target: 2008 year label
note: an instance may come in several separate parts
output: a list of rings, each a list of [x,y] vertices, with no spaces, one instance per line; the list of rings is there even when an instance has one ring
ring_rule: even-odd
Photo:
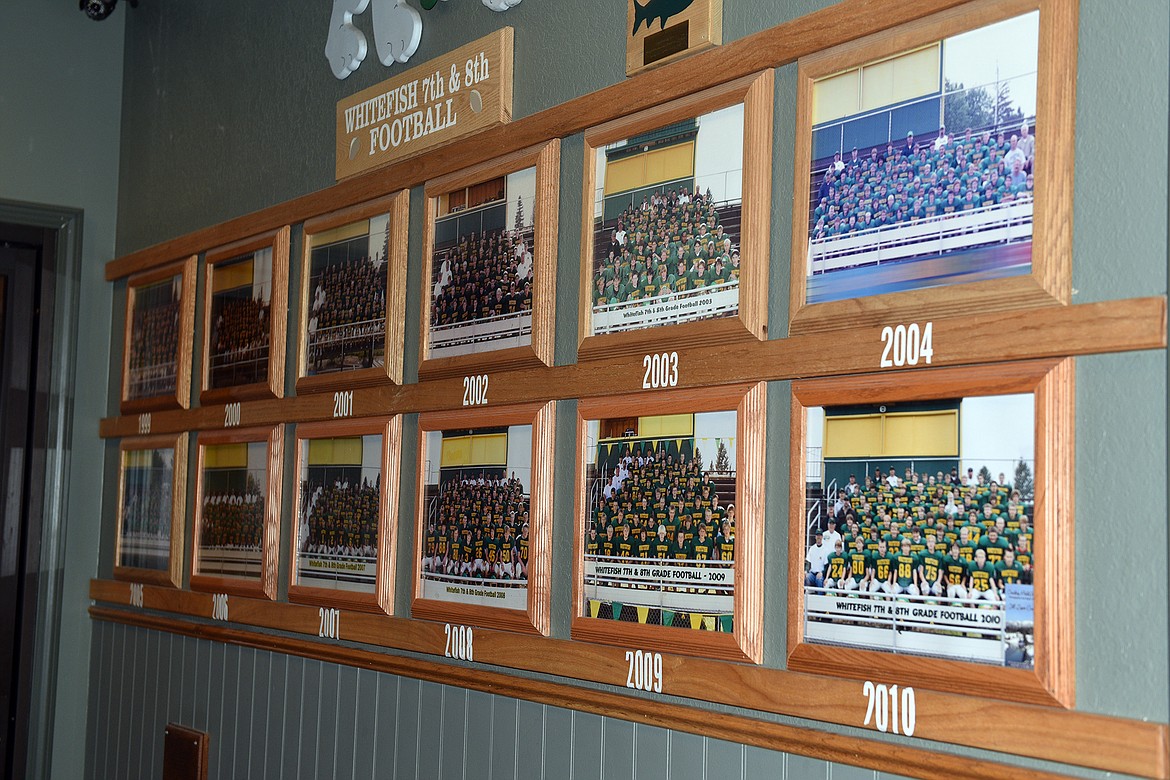
[[[473,634],[472,627],[461,625],[452,625],[448,623],[445,627],[446,641],[444,655],[445,657],[468,661],[474,661]]]

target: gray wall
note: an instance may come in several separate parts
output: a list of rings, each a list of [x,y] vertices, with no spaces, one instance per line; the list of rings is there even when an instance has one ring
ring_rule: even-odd
[[[232,776],[242,757],[266,762],[291,745],[308,761],[281,769],[285,776],[331,777],[340,750],[343,764],[375,744],[379,768],[394,765],[404,777],[439,775],[453,777],[487,766],[477,745],[503,744],[491,754],[492,777],[566,776],[564,758],[603,761],[601,776],[656,776],[666,744],[676,772],[708,766],[715,776],[753,776],[786,760],[790,777],[851,776],[852,770],[598,718],[393,677],[99,623],[91,657],[88,775],[120,778],[126,768],[157,761],[157,741],[167,716],[212,729],[222,777]],[[124,9],[126,29],[117,230],[120,255],[332,184],[334,102],[395,74],[371,56],[346,82],[333,80],[322,54],[329,4],[206,1],[198,3],[145,3],[137,10]],[[1076,498],[1077,693],[1079,710],[1170,721],[1170,623],[1168,611],[1166,352],[1080,358],[1077,365]],[[1167,293],[1167,97],[1170,12],[1164,0],[1135,0],[1124,7],[1084,0],[1080,20],[1074,223],[1074,301]],[[516,27],[516,116],[520,117],[621,80],[625,0],[529,0],[501,17],[470,0],[452,0],[424,13],[424,41],[414,61],[423,62],[506,23]],[[767,554],[766,663],[779,667],[783,659],[785,542],[787,447],[786,383],[771,388]],[[794,132],[795,67],[778,71],[773,196],[771,319],[780,324],[787,319],[787,255]],[[827,5],[813,0],[782,3],[724,0],[725,36],[730,40]],[[561,271],[571,281],[577,254],[580,136],[566,140],[563,152]],[[87,387],[79,403],[79,434],[91,459],[74,459],[75,482],[97,495],[102,470],[91,422],[113,404],[100,383]],[[95,282],[82,307],[94,317],[89,360],[107,350],[110,286]],[[367,732],[355,733],[346,704],[358,690],[358,707],[379,709],[392,690],[397,704]],[[554,566],[567,572],[569,515],[562,481],[558,493]],[[1132,563],[1118,563],[1119,550],[1142,551],[1141,597],[1116,583],[1134,576]],[[554,633],[565,637],[568,578],[556,577]],[[71,528],[93,543],[98,520],[79,506],[71,508]],[[412,215],[411,278],[418,281],[421,213],[416,197]],[[558,321],[558,360],[572,359],[572,321]],[[97,570],[92,546],[71,575],[81,582]],[[558,311],[574,312],[575,288],[560,284]],[[301,682],[280,693],[271,681],[283,674]],[[413,344],[418,318],[408,315],[407,344]],[[283,710],[264,697],[297,696]],[[102,544],[110,550],[112,529],[107,510]],[[84,609],[84,594],[76,590],[75,613]],[[116,160],[117,144],[100,147]],[[227,677],[211,676],[221,660]],[[519,768],[505,761],[509,744]],[[370,33],[369,14],[358,23]],[[106,365],[89,367],[104,378]],[[256,775],[251,765],[235,776]]]
[[[97,420],[107,411],[105,394],[111,301],[104,278],[104,264],[114,256],[121,106],[124,20],[120,14],[97,25],[78,11],[77,3],[58,0],[25,0],[0,4],[0,198],[83,210],[81,287],[76,373],[83,390],[75,397],[73,437],[65,442],[71,470],[64,536],[65,570],[54,573],[62,578],[61,647],[57,672],[53,774],[57,777],[82,777],[85,757],[76,736],[85,732],[91,622],[87,613],[89,579],[95,574],[102,522],[93,510],[95,497],[102,494],[104,448],[97,436]]]

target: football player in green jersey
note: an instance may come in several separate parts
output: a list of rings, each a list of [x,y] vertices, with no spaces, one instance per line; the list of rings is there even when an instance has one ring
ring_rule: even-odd
[[[931,536],[926,538],[926,549],[918,555],[917,583],[921,595],[936,596],[944,596],[944,556],[937,552],[935,538]]]
[[[655,538],[652,543],[651,552],[652,556],[657,559],[666,559],[670,557],[671,543],[667,534],[667,529],[665,525],[660,524],[657,529],[657,533]]]
[[[1014,550],[1008,549],[1004,553],[1001,561],[996,566],[997,578],[1001,592],[1005,589],[1007,585],[1013,585],[1022,583],[1024,574],[1023,566],[1015,560]]]
[[[879,540],[877,552],[872,559],[874,573],[871,583],[870,590],[874,593],[893,593],[892,577],[893,571],[891,559],[887,551],[887,543],[883,540]]]
[[[1007,540],[999,536],[997,528],[993,525],[980,541],[978,546],[985,551],[987,561],[993,565],[998,564],[1003,558],[1004,552],[1010,550],[1010,545]]]
[[[861,536],[857,535],[854,539],[854,547],[847,557],[847,575],[842,586],[847,591],[857,590],[863,592],[868,592],[873,575],[873,570],[871,564],[871,557],[865,550],[865,542]]]
[[[839,539],[835,543],[834,551],[829,556],[825,571],[825,579],[824,583],[826,588],[844,588],[844,582],[848,577],[848,562],[844,552],[843,540]]]
[[[893,595],[906,594],[913,596],[919,596],[919,590],[916,584],[917,574],[917,557],[911,551],[911,542],[909,538],[902,537],[900,550],[891,556],[891,561],[893,569]]]
[[[944,574],[947,598],[962,600],[967,599],[966,584],[968,569],[968,562],[961,556],[959,543],[957,540],[951,543],[950,554],[943,559],[942,567]]]
[[[973,559],[968,568],[968,580],[967,585],[968,597],[973,600],[983,599],[992,602],[999,602],[1000,598],[996,585],[997,573],[995,567],[986,560],[986,550],[980,548],[975,551]]]

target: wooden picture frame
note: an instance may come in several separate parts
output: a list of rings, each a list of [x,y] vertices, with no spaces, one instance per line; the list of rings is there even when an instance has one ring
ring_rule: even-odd
[[[672,62],[722,44],[723,0],[702,0],[685,4],[678,3],[681,9],[663,9],[633,0],[627,0],[627,29],[631,30],[626,39],[626,75],[630,76],[645,70]]]
[[[406,264],[409,215],[409,190],[402,190],[390,195],[306,220],[303,226],[303,248],[300,304],[297,393],[371,386],[389,381],[397,384],[402,382]],[[378,330],[377,322],[381,317],[359,322],[352,319],[366,309],[376,311],[382,307],[377,287],[385,273],[384,303],[384,333]],[[320,268],[336,268],[329,283],[318,281],[313,269],[315,248],[322,250],[317,261]],[[383,251],[369,250],[369,244],[377,239],[369,233],[372,220],[380,234],[384,226]],[[336,257],[329,256],[328,247],[338,247]],[[344,296],[365,295],[360,302]],[[358,272],[362,278],[350,278]],[[323,335],[315,336],[319,327]],[[326,320],[318,325],[318,317]]]
[[[552,364],[555,317],[555,271],[557,258],[560,141],[553,140],[426,183],[425,201],[419,379],[468,374],[489,366],[494,370]],[[523,243],[494,250],[505,257],[501,265],[515,265],[507,292],[496,277],[498,303],[490,300],[490,292],[484,294],[483,307],[518,308],[514,315],[464,315],[456,311],[445,311],[441,317],[452,321],[439,324],[437,300],[445,294],[444,309],[458,305],[454,293],[460,281],[471,282],[474,270],[457,260],[461,241],[478,234],[480,241],[491,224],[494,238],[498,229],[505,243],[519,240]],[[524,295],[525,276],[531,281],[528,296]],[[469,249],[469,257],[478,258],[484,253]],[[531,218],[533,224],[515,226]],[[437,269],[440,252],[445,254]],[[441,222],[444,236],[438,235]]]
[[[1066,75],[1076,69],[1076,7],[1058,0],[983,0],[799,59],[789,331],[791,335],[877,324],[898,317],[930,318],[1070,303],[1071,297],[1071,237],[1075,88]],[[1020,167],[1021,184],[999,178],[1002,161],[1031,146]],[[1013,62],[1027,54],[1035,69]],[[1018,128],[1039,129],[1042,141]],[[863,91],[872,70],[873,95]],[[1033,168],[1038,172],[1033,189],[1027,186]],[[960,125],[944,129],[948,114]],[[999,77],[1000,58],[1010,76]],[[996,80],[985,85],[985,70]],[[887,172],[886,155],[896,160]],[[902,78],[889,78],[900,67]],[[814,101],[814,82],[821,86]]]
[[[486,409],[424,413],[419,416],[419,497],[415,525],[414,590],[410,613],[416,618],[548,636],[550,630],[552,503],[555,401]],[[458,501],[489,500],[493,494],[499,502],[495,511],[505,529],[520,525],[519,533],[503,532],[514,544],[500,546],[496,554],[498,563],[493,563],[489,535],[482,555],[476,550],[461,559],[453,540],[445,555],[440,521],[431,535],[430,518],[455,509]],[[523,479],[528,468],[527,568],[524,564]],[[528,578],[523,594],[516,588],[491,584],[493,580],[519,578],[522,571]],[[478,480],[485,476],[489,482],[502,476],[499,492],[484,494]],[[470,527],[475,521],[469,515],[466,521],[454,520],[466,534],[465,541],[474,546]],[[515,520],[508,508],[504,491],[515,489]],[[531,447],[525,447],[522,439],[513,442],[511,437],[523,434],[523,428],[530,428]],[[504,548],[515,550],[511,573],[503,552]],[[440,453],[428,452],[428,438],[440,446]],[[476,450],[485,453],[480,463],[471,463]],[[501,444],[507,455],[504,464],[499,463]],[[444,452],[444,442],[453,443],[450,452]],[[444,508],[445,496],[451,496],[453,502]],[[481,564],[487,575],[479,577]]]
[[[788,577],[788,669],[858,679],[874,679],[919,688],[970,694],[973,678],[986,682],[978,687],[979,695],[1037,704],[1073,707],[1075,697],[1073,467],[1073,358],[960,368],[919,369],[909,376],[906,372],[795,381],[792,390],[791,478]],[[1034,436],[1033,570],[1033,662],[1010,667],[1007,637],[1012,628],[1012,611],[1007,608],[985,637],[1000,645],[1000,665],[959,659],[957,643],[979,641],[982,631],[968,626],[976,617],[955,611],[945,616],[924,613],[918,625],[899,630],[906,650],[915,636],[928,643],[946,642],[947,650],[892,652],[841,646],[846,640],[839,625],[871,623],[854,607],[848,614],[863,616],[842,622],[831,612],[821,612],[838,635],[818,643],[806,639],[807,598],[805,585],[806,533],[806,452],[816,445],[808,438],[807,409],[839,406],[862,422],[878,418],[883,426],[895,406],[925,415],[923,404],[954,405],[953,435],[974,438],[975,434],[960,434],[959,399],[975,400],[1031,393]],[[916,620],[913,607],[931,604],[968,606],[982,618],[981,601],[964,602],[965,594],[943,591],[940,598],[899,595],[858,596],[841,589],[832,592],[831,598],[854,604],[876,600],[909,607],[901,614],[907,625]],[[1026,650],[1026,622],[1017,619],[1016,638],[1021,654]],[[882,468],[905,459],[900,452],[873,458]],[[945,631],[935,628],[945,620],[955,625]],[[995,542],[986,528],[980,537]],[[835,441],[847,441],[838,433]]]
[[[187,434],[124,438],[119,445],[119,474],[114,566],[114,578],[175,587],[181,587],[183,560],[183,539],[187,478]],[[169,506],[150,508],[150,502],[165,500]],[[147,507],[141,508],[145,494]],[[148,456],[151,463],[140,462]]]
[[[616,353],[652,352],[666,345],[711,344],[766,338],[774,74],[770,69],[591,129],[585,132],[581,241],[581,290],[579,316],[579,360],[604,359]],[[613,268],[597,243],[612,232],[610,247],[617,246],[623,214],[633,214],[637,220],[662,218],[642,234],[626,237],[626,248],[665,252],[673,263],[681,250],[687,266],[681,274],[654,270],[654,291],[626,274],[625,266],[638,267],[637,255],[624,264],[616,249]],[[635,201],[637,196],[663,189],[668,196],[675,186],[710,190],[715,217],[693,217],[699,205],[664,203],[657,212]],[[705,236],[722,244],[734,231],[723,232],[723,220],[729,225],[739,218],[738,245],[693,250],[676,247],[691,238],[683,224],[717,223]],[[607,187],[597,179],[605,157],[623,152],[622,141],[635,141],[644,151],[625,156],[613,170],[615,193],[597,198]],[[720,150],[742,122],[742,158],[724,160]],[[705,267],[707,254],[721,261],[725,251],[740,265],[717,277]],[[702,120],[711,116],[709,138],[703,137]],[[631,206],[607,219],[629,196]],[[737,173],[739,189],[738,215],[734,204]],[[715,288],[711,295],[696,294],[693,290]],[[650,303],[632,303],[644,294]],[[626,276],[625,289],[616,282]],[[710,176],[701,172],[714,165]],[[668,265],[651,259],[647,264]]]
[[[762,659],[765,424],[766,382],[582,400],[578,403],[573,609],[571,631],[572,639],[731,661],[759,663]],[[659,539],[676,537],[697,510],[705,515],[704,497],[721,491],[714,462],[724,460],[734,473],[734,511],[708,502],[718,534],[731,530],[727,552],[734,560],[731,566],[720,566],[722,537],[709,535],[711,551],[701,557],[710,563],[696,565],[694,551],[684,544],[675,552],[633,554],[654,563],[648,566],[623,560],[619,542],[612,553],[604,552],[600,542],[596,560],[590,561],[588,530],[606,499],[601,482],[609,479],[587,457],[606,447],[606,458],[620,464],[629,450],[627,442],[636,443],[641,458],[650,442],[655,462],[636,471],[631,460],[621,485],[651,484],[643,468],[659,469],[667,508],[668,520],[656,519],[657,505],[649,506],[650,525]],[[728,420],[703,413],[735,413],[728,440],[735,452],[729,459],[725,443],[717,437],[711,469],[689,475],[685,484],[675,471],[686,468],[698,448],[702,460],[709,454],[697,444],[710,445],[710,436],[700,436],[699,423],[726,432]],[[643,422],[678,420],[682,418],[680,431],[654,435],[642,430]],[[701,520],[694,524],[696,543],[706,542]],[[673,582],[714,584],[715,588],[676,587]],[[624,524],[624,508],[621,516],[607,518],[607,525]],[[733,584],[729,607],[725,584],[728,574]],[[590,422],[597,420],[596,439],[591,441]],[[688,614],[688,622],[675,626],[676,616]],[[620,434],[607,437],[601,423]],[[665,564],[657,559],[663,557],[685,559]],[[679,531],[662,533],[672,522]],[[685,508],[674,511],[675,500]],[[615,603],[622,609],[613,617]],[[642,595],[642,604],[630,601]]]
[[[402,417],[395,415],[389,418],[373,419],[355,419],[299,424],[296,428],[296,475],[297,492],[289,568],[289,601],[393,614],[394,556],[396,547]],[[315,530],[309,518],[302,516],[312,502],[315,508],[338,498],[357,499],[358,506],[374,510],[373,527],[375,538],[362,542],[371,548],[358,554],[321,552],[309,563],[319,563],[328,573],[329,563],[337,564],[332,570],[338,579],[332,584],[305,582],[302,570],[302,557],[310,554],[308,545],[314,544]],[[313,442],[324,445],[320,460],[333,461],[346,470],[329,475],[327,463],[319,463],[321,493],[305,494],[308,472],[315,466],[309,463]],[[360,458],[355,465],[352,456],[340,461],[338,450],[342,445],[352,450],[355,439]],[[361,573],[362,582],[346,586],[339,581],[351,579],[355,564],[364,567]],[[377,487],[367,485],[369,470],[375,470]],[[320,528],[322,534],[339,529]],[[344,478],[344,487],[336,482]],[[356,464],[359,474],[352,473]]]
[[[184,260],[132,275],[128,280],[121,388],[120,410],[124,414],[190,407],[192,349],[195,301],[195,272],[197,256],[193,255]],[[174,361],[174,373],[165,373],[172,354]]]
[[[284,393],[290,226],[284,227],[210,250],[206,253],[203,312],[203,339],[200,404],[204,405],[258,398],[282,398]],[[229,338],[247,338],[250,342],[238,346],[228,343]]]
[[[190,585],[192,589],[275,600],[277,593],[277,559],[280,541],[282,466],[284,425],[251,428],[199,432],[197,440],[197,461]],[[214,535],[216,544],[205,545],[205,535]],[[204,563],[219,568],[213,571],[204,571]],[[208,555],[205,550],[219,549],[217,556]],[[251,508],[259,501],[262,507]]]

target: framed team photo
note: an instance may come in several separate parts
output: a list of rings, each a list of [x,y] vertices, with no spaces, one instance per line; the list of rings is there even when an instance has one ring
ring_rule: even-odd
[[[409,191],[404,191],[306,221],[304,225],[303,258],[300,310],[300,335],[297,392],[366,386],[388,381],[401,382],[409,199]]]
[[[275,599],[279,542],[283,439],[283,425],[198,433],[194,529],[191,578],[191,589]]]
[[[580,356],[611,355],[616,350],[637,350],[666,340],[724,341],[766,337],[768,241],[773,75],[768,71],[588,130],[585,135],[580,332]]]
[[[422,325],[420,333],[420,378],[462,373],[489,363],[494,368],[553,363],[554,294],[558,212],[560,141],[555,140],[470,169],[426,183]]]
[[[204,404],[252,398],[283,397],[290,228],[286,226],[278,230],[230,244],[207,252],[204,303],[203,358],[200,401]]]
[[[435,412],[420,415],[419,502],[416,521],[414,585],[412,617],[544,635],[549,634],[554,401],[470,412]]]
[[[120,445],[118,514],[114,574],[116,578],[180,587],[182,574],[183,528],[186,494],[187,434],[124,439]]]
[[[296,431],[297,494],[291,551],[289,598],[294,601],[381,611],[390,614],[393,609],[393,561],[398,493],[398,470],[401,434],[401,415],[386,419],[349,420],[299,424]]]
[[[893,683],[969,694],[976,679],[979,695],[1071,707],[1074,679],[1072,544],[1072,360],[1068,359],[973,368],[917,370],[912,376],[889,374],[793,382],[792,479],[789,538],[789,669],[867,679],[878,669]]]
[[[573,638],[730,660],[761,661],[763,497],[765,383],[698,390],[676,390],[651,395],[582,400],[578,404],[578,464]]]
[[[126,413],[173,408],[188,408],[190,404],[191,348],[194,321],[195,275],[196,257],[192,256],[185,260],[131,276],[128,281],[122,383],[121,412]]]
[[[1069,303],[1071,287],[1070,231],[1074,88],[1065,75],[1075,66],[1076,9],[1050,0],[987,0],[800,59],[798,66],[796,177],[792,239],[791,334],[875,324],[903,311],[920,318]]]

